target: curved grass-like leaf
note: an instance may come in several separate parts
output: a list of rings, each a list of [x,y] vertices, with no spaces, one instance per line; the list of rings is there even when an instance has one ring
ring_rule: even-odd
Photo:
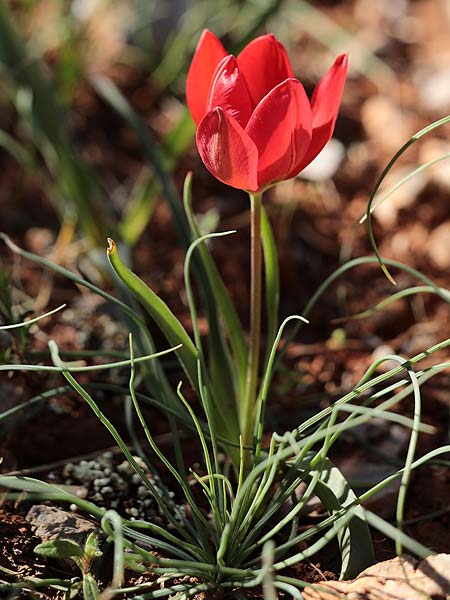
[[[301,313],[308,318],[322,295],[341,275],[353,268],[365,264],[373,264],[379,262],[377,257],[369,256],[365,256],[352,259],[342,265],[326,278],[310,299]],[[444,294],[441,293],[442,288],[440,288],[430,279],[417,270],[410,266],[395,260],[389,259],[384,259],[384,263],[394,267],[415,277],[427,285],[433,288],[436,294],[446,301],[448,301],[448,290],[444,290]],[[286,342],[280,352],[276,360],[275,369],[284,355],[286,349],[298,333],[301,323],[298,323],[289,334],[286,339]]]
[[[233,440],[238,444],[240,435],[239,425],[234,394],[230,392],[230,384],[233,380],[230,373],[230,378],[227,383],[227,366],[232,367],[227,363],[217,365],[213,375],[217,375],[217,367],[223,371],[216,380],[209,380],[207,373],[207,368],[203,353],[196,306],[190,279],[190,266],[194,251],[208,239],[228,235],[235,232],[233,231],[218,233],[213,233],[202,236],[193,241],[187,251],[184,266],[184,273],[185,285],[190,312],[195,343],[199,353],[198,372],[201,399],[210,432],[213,452],[217,458],[216,447],[216,435],[220,434]],[[228,451],[234,465],[238,468],[239,462],[239,454],[231,447]],[[214,360],[226,360],[225,353],[220,353]],[[219,344],[219,339],[214,340]]]
[[[376,183],[370,196],[367,208],[366,214],[368,234],[370,242],[379,264],[382,270],[390,282],[395,285],[397,284],[386,266],[387,262],[381,256],[376,243],[372,228],[372,207],[377,193],[382,183],[396,162],[409,147],[424,136],[436,129],[450,122],[450,114],[434,122],[422,129],[411,137],[394,155],[383,170]]]
[[[176,352],[192,384],[198,390],[197,363],[198,353],[191,339],[182,325],[165,303],[136,275],[124,264],[120,257],[115,243],[112,239],[108,238],[108,244],[107,255],[113,270],[126,287],[140,303],[152,318],[164,334],[167,340],[177,340],[176,344],[182,344],[182,347]]]
[[[424,286],[414,286],[400,291],[393,294],[389,297],[379,302],[374,306],[364,311],[352,315],[348,317],[344,317],[332,320],[334,323],[338,323],[366,318],[382,310],[394,302],[409,296],[424,293],[436,294],[445,300],[450,304],[450,291],[440,287]]]
[[[420,173],[430,168],[439,162],[450,158],[450,153],[446,153],[441,156],[432,160],[426,162],[415,169],[402,178],[385,194],[379,199],[375,202],[372,203],[371,210],[371,214],[383,203],[390,197],[400,188],[406,183]],[[363,213],[365,214],[360,218],[359,223],[362,224],[367,220],[367,213]]]
[[[26,321],[21,321],[23,322],[0,326],[0,331],[8,330],[25,327],[29,326],[35,323],[40,320],[50,316],[61,310],[66,307],[66,304],[63,304],[58,307],[41,315],[35,317]]]
[[[248,353],[243,328],[229,294],[222,279],[215,263],[205,243],[201,243],[197,250],[211,289],[211,292],[217,305],[228,335],[229,342],[235,358],[234,364],[238,378],[238,388],[242,393],[245,388],[247,360]],[[192,211],[192,196],[191,192],[192,180],[192,173],[188,173],[185,179],[183,197],[184,207],[193,239],[195,240],[202,237]]]

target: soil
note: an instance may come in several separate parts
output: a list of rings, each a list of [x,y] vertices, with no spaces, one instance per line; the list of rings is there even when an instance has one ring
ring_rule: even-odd
[[[346,146],[347,156],[330,183],[295,179],[268,193],[265,204],[277,240],[282,284],[280,318],[301,311],[317,287],[347,258],[372,254],[365,227],[355,225],[366,209],[369,191],[392,154],[409,136],[426,124],[450,112],[450,102],[430,101],[425,92],[441,72],[432,52],[450,58],[447,15],[430,0],[410,2],[403,26],[415,31],[411,41],[389,14],[379,14],[362,0],[321,3],[320,8],[339,24],[359,33],[361,44],[372,45],[396,84],[393,88],[383,78],[377,88],[374,75],[355,68],[348,83],[335,135]],[[339,280],[322,297],[310,318],[311,322],[286,349],[286,365],[276,376],[268,419],[268,431],[284,431],[351,389],[377,356],[394,353],[409,357],[450,336],[450,307],[435,295],[423,294],[398,301],[370,318],[354,321],[335,321],[368,309],[392,293],[392,286],[376,265],[359,267]],[[70,315],[58,314],[37,328],[34,336],[23,342],[15,335],[0,338],[0,351],[6,348],[14,360],[35,362],[46,351],[48,339],[55,339],[64,351],[127,349],[127,331],[111,309],[60,276],[51,276],[29,261],[17,261],[1,244],[1,262],[12,274],[15,300],[35,298],[36,313],[67,301]],[[82,400],[67,391],[7,421],[1,433],[2,471],[44,476],[64,463],[111,448],[112,438]],[[374,234],[383,256],[409,264],[443,287],[449,287],[449,235],[437,230],[450,222],[448,171],[435,169],[405,195],[387,201],[381,217],[374,220]],[[121,186],[128,191],[146,160],[139,143],[117,115],[99,99],[84,79],[76,93],[70,126],[73,137],[103,181],[116,212],[121,204],[113,193]],[[248,323],[249,217],[246,196],[220,184],[206,173],[193,145],[178,163],[174,176],[179,191],[186,171],[194,170],[195,212],[202,214],[214,209],[220,217],[220,230],[237,229],[232,242],[217,239],[213,253],[244,323]],[[17,164],[1,151],[1,229],[23,247],[50,257],[60,227],[57,212],[45,195],[39,173],[24,176]],[[183,284],[183,250],[175,233],[167,204],[161,199],[133,255],[134,268],[166,302],[189,330],[190,321]],[[450,472],[445,464],[424,467],[415,473],[409,489],[404,531],[436,552],[450,552]],[[50,577],[56,568],[32,553],[38,542],[24,518],[27,506],[21,502],[0,508],[0,581],[13,582],[5,568],[24,576]],[[144,70],[113,62],[105,68],[156,135],[164,135],[165,93],[153,89]],[[417,456],[449,442],[449,374],[447,370],[422,387],[423,421],[435,427],[434,435],[420,435]],[[346,435],[332,457],[338,465],[382,465],[374,450],[397,442],[395,458],[403,457],[407,442],[398,442],[392,427],[379,427],[369,447],[361,447],[361,440]],[[1,407],[6,409],[62,384],[60,378],[14,372],[0,378]],[[297,68],[305,73],[307,92],[311,91],[325,49],[310,35],[295,40],[302,52]],[[310,564],[302,563],[293,575],[311,582],[335,578],[337,570],[333,547]],[[128,441],[122,397],[97,392],[95,398]],[[74,241],[62,249],[58,262],[70,268],[89,269]],[[413,148],[401,164],[410,170],[434,154],[431,142]],[[395,555],[392,543],[378,532],[373,532],[376,560],[384,560]],[[13,135],[23,135],[12,110],[2,112],[0,126]],[[396,494],[381,498],[378,511],[393,520]],[[400,290],[418,284],[413,275],[393,270]],[[113,293],[113,285],[106,274],[94,269],[87,274]],[[150,412],[154,435],[166,433],[166,424],[156,412]],[[447,354],[440,352],[422,362],[425,367],[446,359]],[[436,132],[436,144],[447,145],[449,128]],[[118,371],[108,380],[126,385],[127,373]],[[411,417],[411,400],[406,400],[396,410]],[[187,452],[194,456],[196,451],[187,444]],[[47,589],[40,597],[53,597]],[[355,66],[361,64],[355,51]]]

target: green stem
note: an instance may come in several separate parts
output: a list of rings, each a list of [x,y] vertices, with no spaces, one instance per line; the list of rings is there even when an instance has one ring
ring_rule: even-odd
[[[247,448],[244,452],[244,470],[248,471],[251,456],[251,452],[248,448],[253,447],[254,419],[254,409],[256,404],[259,360],[261,325],[261,299],[262,265],[261,220],[262,194],[249,194],[251,209],[251,279],[250,330],[249,351],[245,395],[242,410],[242,416],[241,427],[243,446]]]

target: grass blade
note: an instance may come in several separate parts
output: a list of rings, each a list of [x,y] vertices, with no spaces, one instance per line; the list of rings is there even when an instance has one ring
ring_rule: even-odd
[[[119,255],[115,242],[109,238],[108,243],[107,255],[113,270],[128,289],[141,304],[156,323],[163,333],[167,340],[176,340],[176,344],[182,344],[182,347],[178,350],[177,354],[193,386],[198,390],[197,367],[197,357],[198,353],[191,339],[180,322],[161,299],[138,277],[123,263]]]

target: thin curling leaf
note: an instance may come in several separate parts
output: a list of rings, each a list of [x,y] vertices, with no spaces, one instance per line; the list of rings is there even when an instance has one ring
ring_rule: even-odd
[[[280,83],[288,78],[294,77],[291,65],[286,51],[283,45],[277,40],[273,34],[269,34],[258,37],[247,45],[238,56],[237,60],[240,70],[245,78],[253,106],[256,106],[264,96]]]
[[[248,354],[244,332],[241,322],[222,278],[206,244],[202,243],[198,249],[199,255],[211,288],[215,303],[216,303],[223,321],[228,337],[231,349],[234,355],[236,368],[235,370],[238,381],[238,387],[242,393],[245,387],[246,369]],[[192,173],[188,173],[185,180],[183,194],[184,208],[190,226],[193,239],[199,238],[201,235],[192,210]]]
[[[377,194],[384,180],[396,162],[407,149],[418,140],[432,131],[450,122],[450,114],[428,125],[412,136],[394,155],[383,170],[376,183],[371,193],[366,212],[368,235],[370,243],[375,254],[381,269],[391,283],[396,286],[396,282],[390,273],[386,265],[388,261],[383,259],[380,254],[378,247],[376,243],[372,228],[371,216],[372,207]]]
[[[219,106],[235,119],[243,127],[245,127],[250,117],[252,110],[251,103],[246,84],[244,79],[238,68],[237,62],[234,56],[230,55],[223,59],[218,65],[213,78],[211,85],[208,103],[208,111],[213,109]]]
[[[380,531],[383,535],[389,537],[395,541],[401,541],[402,545],[415,555],[423,559],[431,556],[435,553],[433,550],[425,546],[399,530],[391,524],[371,511],[366,510],[366,514],[367,520],[370,526]],[[432,595],[427,597],[432,598]]]
[[[188,106],[194,121],[198,125],[206,113],[206,109],[212,77],[217,66],[221,59],[225,57],[227,53],[220,41],[211,31],[204,30],[199,41],[187,76],[186,85],[186,95]]]
[[[371,214],[383,203],[388,199],[401,187],[411,179],[420,173],[428,169],[433,166],[437,163],[443,160],[450,158],[450,152],[442,155],[421,165],[409,173],[399,181],[385,194],[380,198],[375,201],[372,205],[371,210]],[[366,212],[359,220],[359,224],[363,224],[367,218]]]
[[[63,304],[58,307],[54,309],[36,317],[29,320],[20,322],[21,323],[16,323],[8,325],[0,326],[0,331],[13,329],[25,327],[32,325],[38,321],[54,314],[67,306]]]
[[[110,264],[119,278],[140,303],[152,318],[161,330],[168,341],[173,340],[177,344],[182,344],[182,346],[177,352],[180,361],[193,386],[198,389],[197,372],[197,351],[191,339],[180,322],[161,299],[138,277],[123,263],[120,257],[115,243],[112,239],[108,238],[108,246],[107,253]]]
[[[343,54],[338,57],[327,73],[320,81],[315,88],[311,99],[312,121],[312,138],[309,148],[302,161],[292,169],[290,176],[294,176],[309,164],[320,152],[331,138],[333,134],[336,121],[348,70],[348,54]]]
[[[421,293],[429,293],[438,295],[448,303],[450,303],[450,291],[443,288],[441,288],[425,285],[423,286],[416,286],[404,289],[391,295],[391,296],[379,302],[374,306],[366,310],[349,316],[336,319],[333,319],[332,323],[339,323],[366,318],[385,308],[397,300],[413,295]]]
[[[258,162],[258,183],[259,189],[272,182],[286,178],[286,174],[295,169],[295,165],[301,161],[307,150],[311,139],[311,111],[309,101],[301,83],[295,79],[288,79],[275,87],[258,105],[254,111],[246,128],[246,132],[256,145],[259,157]]]
[[[221,108],[217,107],[204,117],[198,127],[196,136],[198,149],[205,166],[215,177],[224,183],[233,187],[250,191],[257,191],[258,187],[257,173],[258,165],[258,152],[255,144],[243,128]]]

